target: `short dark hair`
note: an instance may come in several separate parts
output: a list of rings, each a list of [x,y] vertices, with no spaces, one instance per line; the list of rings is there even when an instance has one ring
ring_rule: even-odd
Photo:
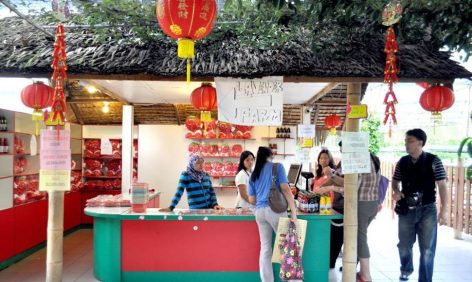
[[[342,141],[343,140],[339,141],[338,146],[341,147],[342,147]]]
[[[421,141],[423,142],[422,146],[424,147],[426,145],[427,137],[426,133],[421,129],[417,128],[416,129],[412,129],[407,131],[406,134],[407,136],[411,136],[416,138],[416,139]]]

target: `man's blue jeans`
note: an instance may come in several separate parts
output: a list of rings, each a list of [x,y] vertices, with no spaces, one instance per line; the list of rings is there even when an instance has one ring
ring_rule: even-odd
[[[416,240],[416,236],[418,236],[420,254],[419,281],[422,282],[431,282],[433,274],[435,250],[436,250],[437,234],[437,213],[436,204],[432,203],[409,211],[406,215],[399,215],[399,228],[398,232],[399,241],[398,246],[401,264],[401,272],[410,275],[413,271],[413,255],[412,248]]]

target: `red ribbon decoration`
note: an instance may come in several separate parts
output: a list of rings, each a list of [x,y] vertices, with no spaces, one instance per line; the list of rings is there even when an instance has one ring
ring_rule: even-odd
[[[59,131],[60,125],[64,125],[66,107],[64,91],[63,87],[67,77],[66,70],[67,72],[66,57],[65,45],[64,36],[64,26],[60,22],[56,29],[55,40],[53,54],[53,61],[51,65],[53,69],[53,74],[51,79],[55,85],[54,92],[54,96],[52,106],[52,116],[51,120],[50,125],[56,125],[58,140],[59,138]]]
[[[385,126],[390,120],[390,125],[389,134],[391,137],[391,132],[392,124],[397,124],[395,105],[398,101],[395,94],[393,90],[393,83],[398,82],[397,73],[396,58],[395,54],[398,49],[396,41],[394,29],[391,25],[387,30],[386,42],[384,50],[386,54],[386,63],[384,71],[384,82],[388,84],[389,88],[385,96],[384,100],[384,104],[386,104],[385,115],[384,121],[383,122]]]

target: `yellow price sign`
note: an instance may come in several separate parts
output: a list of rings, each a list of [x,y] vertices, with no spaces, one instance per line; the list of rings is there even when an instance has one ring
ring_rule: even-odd
[[[70,182],[71,174],[71,170],[40,170],[40,176],[39,174],[40,179],[39,188],[40,191],[70,191],[71,186]]]
[[[367,118],[368,116],[368,110],[367,105],[363,104],[361,105],[350,105],[350,110],[348,113],[348,118],[353,119]]]
[[[303,141],[301,147],[304,148],[312,148],[313,146],[313,139],[309,138],[307,139],[303,139]]]

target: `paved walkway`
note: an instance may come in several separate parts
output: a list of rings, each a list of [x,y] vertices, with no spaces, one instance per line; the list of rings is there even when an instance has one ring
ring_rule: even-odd
[[[399,271],[399,262],[397,248],[397,222],[392,220],[390,212],[382,212],[372,224],[369,229],[369,240],[372,258],[371,262],[373,281],[377,282],[392,281],[398,281]],[[453,233],[451,229],[446,227],[439,227],[438,242],[435,264],[434,281],[451,282],[472,282],[472,241],[453,239]],[[84,229],[69,235],[64,239],[64,276],[63,281],[86,282],[98,281],[93,278],[93,253],[92,230]],[[0,282],[13,282],[17,281],[28,282],[37,282],[45,280],[45,270],[46,250],[42,249],[18,263],[0,272]],[[417,281],[417,273],[419,257],[419,251],[415,245],[414,256],[415,271],[412,275],[410,281]],[[330,272],[330,282],[341,281],[341,272],[337,270]],[[338,259],[337,268],[341,267],[342,260]]]

